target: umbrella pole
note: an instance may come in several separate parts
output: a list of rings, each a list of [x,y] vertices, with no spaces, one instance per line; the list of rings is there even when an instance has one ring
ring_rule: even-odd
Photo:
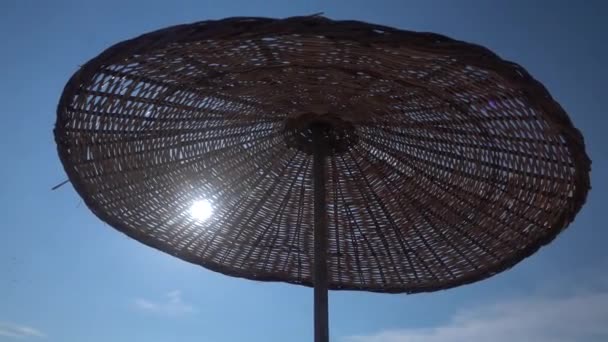
[[[327,251],[328,245],[327,222],[325,184],[325,164],[326,148],[323,136],[323,128],[318,125],[312,125],[313,141],[313,146],[314,208],[314,270],[313,276],[314,290],[314,342],[329,342],[328,315],[328,288],[327,265]]]

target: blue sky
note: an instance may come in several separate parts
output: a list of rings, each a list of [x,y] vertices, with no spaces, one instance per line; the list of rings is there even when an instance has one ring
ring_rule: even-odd
[[[69,184],[54,192],[49,189],[65,179],[52,136],[56,105],[65,82],[78,67],[111,44],[164,26],[230,16],[259,16],[282,17],[323,12],[331,18],[364,20],[405,29],[439,32],[455,38],[486,45],[503,57],[520,63],[539,79],[565,108],[586,137],[588,152],[593,160],[592,189],[586,205],[573,224],[555,242],[511,270],[480,283],[437,293],[406,296],[343,292],[330,294],[331,341],[350,342],[462,342],[471,340],[557,342],[595,342],[608,340],[608,236],[605,216],[608,187],[608,116],[606,112],[607,46],[606,41],[608,6],[604,1],[558,1],[379,1],[276,1],[232,0],[218,1],[134,1],[0,0],[0,161],[0,233],[0,341],[96,342],[171,341],[185,342],[280,341],[300,342],[312,340],[312,291],[307,288],[234,279],[182,262],[135,242],[104,225],[87,210]]]

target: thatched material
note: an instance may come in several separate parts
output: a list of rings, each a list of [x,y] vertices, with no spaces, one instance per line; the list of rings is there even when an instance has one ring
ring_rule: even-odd
[[[82,67],[69,81],[60,100],[55,133],[59,154],[72,184],[97,216],[118,230],[150,246],[218,272],[246,278],[311,285],[313,238],[312,162],[304,128],[311,120],[325,120],[342,134],[334,139],[326,165],[329,230],[329,288],[395,292],[433,291],[480,280],[512,266],[551,240],[571,222],[584,202],[588,190],[590,162],[585,154],[582,136],[547,91],[520,66],[502,60],[487,49],[434,34],[409,32],[359,22],[333,21],[319,16],[284,19],[236,18],[171,27],[114,45]],[[213,203],[214,215],[206,221],[194,220],[188,213],[191,203],[205,198]]]

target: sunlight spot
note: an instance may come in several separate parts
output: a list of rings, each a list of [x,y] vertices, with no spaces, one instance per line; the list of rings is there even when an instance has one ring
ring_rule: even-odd
[[[207,200],[203,199],[204,200],[198,200],[193,202],[189,210],[191,216],[195,219],[200,221],[204,221],[211,217],[213,210],[211,203]]]

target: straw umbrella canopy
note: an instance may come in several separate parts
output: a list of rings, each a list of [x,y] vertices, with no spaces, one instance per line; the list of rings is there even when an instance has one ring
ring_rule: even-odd
[[[437,291],[477,281],[508,269],[554,239],[571,222],[583,204],[589,188],[590,162],[585,152],[583,138],[545,88],[518,65],[504,60],[485,48],[432,33],[411,32],[355,21],[335,21],[318,16],[281,19],[233,18],[169,27],[114,45],[81,67],[68,82],[59,101],[55,134],[59,155],[69,179],[93,213],[112,227],[145,244],[182,259],[228,275],[263,281],[278,281],[315,287],[315,341],[327,341],[327,290],[357,290],[396,293]]]

